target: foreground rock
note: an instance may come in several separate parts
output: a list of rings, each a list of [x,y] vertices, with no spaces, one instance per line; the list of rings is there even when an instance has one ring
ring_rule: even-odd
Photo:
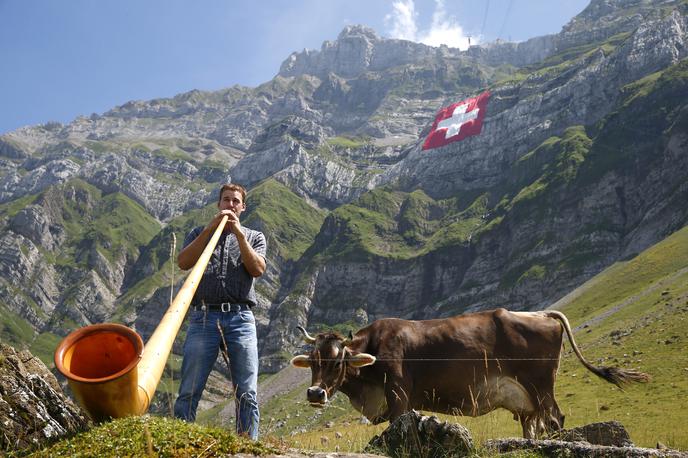
[[[295,450],[291,451],[288,451],[278,455],[268,455],[262,458],[380,458],[382,455],[378,455],[363,453],[325,452],[305,452]],[[255,458],[255,455],[245,454],[231,455],[236,458]]]
[[[27,351],[18,352],[10,346],[0,343],[0,422],[2,433],[0,437],[0,451],[13,451],[34,447],[83,430],[87,428],[89,422],[74,403],[64,395],[55,377],[40,360]]]
[[[570,442],[559,440],[538,440],[515,438],[499,439],[486,441],[484,445],[487,449],[497,453],[505,453],[517,451],[525,451],[534,452],[544,457],[562,457],[579,458],[600,457],[611,458],[642,457],[677,457],[688,458],[688,453],[673,450],[632,447],[604,446],[581,441]]]
[[[568,430],[563,430],[550,438],[569,442],[578,441],[584,441],[591,444],[607,446],[622,447],[634,447],[629,434],[622,424],[616,421],[589,424]]]
[[[489,440],[483,445],[489,450],[500,453],[507,453],[517,451],[524,451],[533,452],[546,457],[559,457],[564,456],[573,458],[580,457],[675,457],[688,457],[688,453],[665,449],[661,450],[635,447],[628,432],[622,424],[616,421],[594,423],[555,433],[549,440],[535,440],[515,438]]]
[[[413,410],[406,413],[390,424],[390,426],[379,435],[372,438],[365,450],[372,453],[381,452],[388,456],[396,457],[411,456],[425,457],[468,456],[473,450],[473,442],[469,431],[461,425],[440,421],[434,416],[424,416]]]
[[[515,438],[487,440],[482,446],[495,454],[521,452],[535,453],[544,457],[560,457],[564,456],[573,458],[606,457],[683,457],[688,458],[688,453],[666,449],[654,449],[635,447],[626,429],[619,422],[611,421],[586,425],[556,433],[556,439],[540,440]],[[401,416],[378,436],[373,437],[366,448],[366,452],[382,454],[393,457],[457,457],[470,456],[474,451],[472,439],[468,430],[461,425],[440,421],[435,417],[424,416],[414,410]]]

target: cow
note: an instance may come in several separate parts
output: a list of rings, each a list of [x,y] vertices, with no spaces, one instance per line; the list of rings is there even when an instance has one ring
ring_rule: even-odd
[[[411,409],[458,415],[480,416],[498,408],[507,409],[521,422],[524,438],[535,438],[563,428],[564,417],[555,400],[554,385],[559,364],[564,330],[577,357],[585,367],[599,377],[620,387],[629,382],[648,382],[649,375],[633,370],[594,366],[584,358],[575,342],[568,319],[560,311],[514,312],[502,308],[441,319],[414,321],[392,318],[378,320],[346,338],[337,333],[322,333],[312,338],[304,328],[298,326],[306,342],[315,345],[311,353],[295,356],[291,361],[292,366],[312,369],[312,383],[306,394],[311,405],[322,408],[337,390],[347,395],[353,407],[375,424],[394,420]]]

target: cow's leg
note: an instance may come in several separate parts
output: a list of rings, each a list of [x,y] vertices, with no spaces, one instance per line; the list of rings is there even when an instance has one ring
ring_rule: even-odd
[[[523,433],[524,438],[536,439],[552,432],[557,431],[563,428],[563,423],[564,417],[554,400],[550,406],[550,403],[545,403],[541,401],[536,410],[529,413],[517,415],[522,425]]]
[[[404,413],[410,411],[410,387],[400,379],[388,377],[384,386],[385,396],[388,408],[387,413],[390,422],[392,422]]]
[[[560,430],[562,426],[563,417],[552,395],[548,393],[544,395],[540,394],[531,394],[535,405],[535,410],[528,416],[533,418],[532,423],[534,438],[540,438],[554,431]]]
[[[502,407],[512,412],[514,419],[520,421],[523,431],[524,438],[535,438],[537,431],[538,414],[537,405],[537,401],[525,387],[515,379],[510,377],[502,377],[496,380],[496,385],[491,388],[491,394],[495,407]]]
[[[538,429],[538,435],[545,435],[563,429],[564,417],[555,400],[553,390],[546,393],[539,398],[538,413],[541,425]]]
[[[523,376],[522,383],[529,394],[535,405],[535,413],[538,418],[535,434],[540,437],[563,428],[563,423],[564,417],[556,402],[554,395],[554,384],[556,376],[556,368],[546,367]]]
[[[527,439],[536,439],[539,419],[538,415],[535,412],[530,414],[525,414],[518,416],[522,426],[523,437]]]
[[[565,416],[561,411],[553,396],[552,397],[552,403],[548,418],[547,419],[546,428],[548,432],[558,431],[564,428],[564,422]]]

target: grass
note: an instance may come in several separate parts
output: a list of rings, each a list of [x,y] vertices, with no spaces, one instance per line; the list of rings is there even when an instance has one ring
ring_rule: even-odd
[[[594,386],[601,383],[582,371],[572,358],[565,359],[561,369],[563,376],[560,380],[559,389],[563,396],[587,406],[588,412],[579,410],[566,413],[575,424],[590,416],[602,419],[617,419],[626,426],[635,442],[649,447],[660,441],[673,448],[688,449],[688,431],[678,426],[688,424],[688,384],[685,367],[685,356],[688,352],[685,331],[688,322],[687,285],[688,275],[684,274],[664,286],[683,296],[683,310],[678,309],[681,305],[678,301],[663,299],[661,290],[648,294],[630,303],[597,325],[588,327],[579,340],[585,354],[592,362],[605,357],[605,364],[637,367],[653,376],[652,382],[646,386],[629,387],[625,392],[610,386]]]
[[[52,367],[54,352],[62,338],[62,337],[50,332],[44,332],[37,335],[31,342],[29,349],[33,355],[37,356],[42,361],[49,367]]]
[[[138,204],[123,194],[116,192],[102,197],[95,210],[92,221],[87,227],[85,238],[95,241],[103,254],[112,262],[120,257],[123,251],[135,256],[138,254],[138,247],[147,244],[160,229],[159,223],[153,218]]]
[[[20,348],[26,341],[26,340],[34,337],[36,333],[28,322],[20,316],[15,313],[0,301],[0,335],[4,342]],[[0,283],[0,290],[5,287],[3,286],[4,280]]]
[[[225,429],[200,426],[162,417],[144,416],[125,418],[102,424],[88,431],[28,455],[33,458],[62,456],[79,457],[95,457],[152,456],[160,457],[225,456],[240,453],[250,454],[258,456],[277,453],[277,448],[237,436]]]
[[[79,179],[75,179],[44,192],[57,193],[61,202],[61,221],[56,221],[63,226],[68,237],[61,247],[56,262],[68,266],[73,266],[85,262],[91,247],[96,249],[111,262],[124,255],[137,256],[139,246],[147,244],[160,227],[159,223],[146,212],[140,205],[121,193],[104,194],[97,188]]]
[[[366,137],[336,136],[338,137],[328,138],[327,143],[331,146],[337,148],[354,149],[358,149],[364,146],[370,142],[370,138]]]
[[[529,202],[537,199],[536,203],[540,204],[543,199],[547,201],[546,196],[555,188],[560,188],[566,186],[576,177],[578,169],[585,160],[591,146],[591,142],[582,126],[575,126],[567,129],[561,138],[555,137],[548,139],[534,151],[522,157],[518,162],[517,167],[528,168],[528,162],[538,162],[537,157],[549,157],[553,159],[542,167],[542,175],[530,184],[522,188],[511,201],[511,207]]]
[[[567,315],[571,321],[575,322],[579,321],[593,313],[598,314],[603,313],[626,299],[634,297],[647,290],[661,280],[674,274],[688,264],[686,257],[679,254],[688,252],[688,228],[683,228],[630,260],[616,263],[608,268],[593,280],[595,286],[582,293],[576,298],[575,307],[569,306],[566,311]]]
[[[332,440],[329,450],[333,448],[336,443],[336,432],[348,435],[341,442],[352,441],[349,448],[341,448],[341,451],[361,451],[373,434],[381,432],[383,428],[376,426],[359,424],[360,415],[350,405],[347,397],[340,393],[336,394],[325,408],[317,409],[310,406],[305,398],[306,389],[311,383],[305,383],[294,388],[285,394],[274,397],[261,408],[262,414],[262,429],[264,433],[285,439],[294,447],[312,450],[327,450],[320,441],[320,437],[325,436]],[[330,423],[337,426],[328,427]],[[350,433],[356,431],[355,435]]]
[[[117,150],[119,145],[109,142],[101,140],[97,141],[91,141],[87,140],[83,141],[83,145],[92,151],[96,153],[103,154]]]
[[[31,195],[27,195],[12,201],[0,204],[0,219],[7,220],[12,218],[23,209],[28,206],[34,203],[38,196],[38,194]]]
[[[367,262],[376,257],[391,258],[397,260],[407,260],[430,254],[444,248],[465,244],[476,231],[485,223],[482,218],[487,210],[487,195],[473,193],[436,201],[418,189],[410,193],[390,189],[378,188],[364,194],[354,203],[341,206],[329,214],[322,229],[333,239],[320,241],[325,247],[317,243],[306,256],[316,251],[319,262],[333,258],[355,262]]]
[[[305,402],[305,392],[308,384],[303,384],[277,399],[273,399],[262,408],[265,432],[281,438],[290,446],[301,449],[321,451],[361,452],[373,436],[380,434],[389,424],[388,422],[377,425],[361,423],[361,415],[350,406],[347,397],[340,393],[335,395],[328,406],[323,409],[314,409]],[[499,437],[520,437],[521,431],[520,424],[513,420],[511,413],[501,410],[478,418],[438,415],[431,412],[423,412],[427,415],[436,415],[440,420],[462,424],[468,428],[477,447],[488,439]],[[488,452],[478,449],[478,456],[492,456]]]
[[[173,149],[162,147],[164,148],[159,148],[152,151],[153,155],[162,157],[169,160],[174,161],[194,162],[192,156],[186,152],[180,149]]]
[[[636,443],[652,446],[658,440],[673,448],[688,449],[688,430],[679,426],[688,424],[688,370],[687,366],[688,342],[685,331],[688,324],[688,226],[632,259],[610,267],[595,278],[594,284],[562,308],[574,325],[588,324],[578,338],[580,346],[591,361],[601,358],[608,364],[637,367],[653,376],[652,382],[646,386],[629,388],[625,393],[615,388],[605,389],[603,397],[594,387],[594,383],[587,382],[588,376],[571,364],[572,358],[565,359],[562,365],[561,391],[575,397],[577,401],[587,400],[592,415],[604,418],[617,417],[629,430]],[[579,416],[573,412],[572,418],[575,422]],[[578,380],[572,378],[573,373],[578,376]]]

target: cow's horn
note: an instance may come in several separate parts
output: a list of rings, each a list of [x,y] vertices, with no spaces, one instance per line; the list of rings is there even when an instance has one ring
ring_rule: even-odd
[[[314,344],[316,340],[315,338],[309,335],[305,328],[301,326],[297,326],[297,329],[303,333],[304,337],[303,337],[305,342],[310,344]]]
[[[354,336],[353,337],[353,333],[350,329],[349,331],[349,334],[347,338],[343,340],[342,344],[343,346],[347,346],[352,343]]]

